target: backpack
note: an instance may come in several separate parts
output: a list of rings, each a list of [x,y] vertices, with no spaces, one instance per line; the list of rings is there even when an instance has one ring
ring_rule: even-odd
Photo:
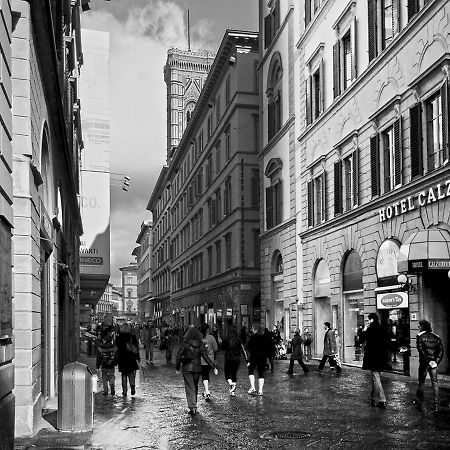
[[[187,364],[191,362],[194,358],[195,357],[194,353],[190,344],[187,344],[187,348],[186,346],[181,356],[181,361],[183,364]]]

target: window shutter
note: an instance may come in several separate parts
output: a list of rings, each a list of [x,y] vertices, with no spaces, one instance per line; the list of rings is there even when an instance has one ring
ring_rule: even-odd
[[[283,206],[282,189],[282,182],[280,179],[274,187],[274,190],[276,190],[275,203],[274,207],[275,213],[275,225],[281,224],[282,220],[282,210]]]
[[[442,152],[443,152],[441,161],[444,162],[448,161],[449,157],[449,95],[449,82],[446,80],[444,84],[441,88],[441,94],[442,116],[442,134],[443,132],[442,141],[443,143],[442,148]]]
[[[374,137],[370,138],[371,165],[371,181],[372,197],[378,196],[380,193],[380,166],[379,143],[379,136],[377,133]]]
[[[422,141],[422,134],[421,105],[422,104],[418,103],[410,108],[410,135],[411,169],[411,177],[413,178],[423,174],[423,164]]]
[[[311,124],[312,122],[312,77],[310,76],[306,81],[306,90],[305,88],[306,94],[306,102],[305,100],[306,106],[306,119],[307,125]]]
[[[265,22],[264,31],[264,35],[265,49],[266,49],[270,46],[272,38],[272,33],[271,29],[272,21],[271,14],[269,14],[265,17],[264,22]]]
[[[272,187],[267,187],[266,190],[266,228],[269,229],[273,227],[273,204],[272,191]]]
[[[276,30],[277,31],[278,31],[280,27],[280,1],[278,0],[276,0],[276,3],[274,8],[275,24],[274,35]]]
[[[335,163],[334,168],[334,211],[335,215],[342,213],[342,161],[340,160]]]
[[[351,46],[351,56],[352,60],[351,73],[351,78],[352,80],[356,79],[357,75],[357,52],[356,54],[357,46],[357,33],[356,35],[357,27],[356,29],[357,25],[356,17],[354,17],[352,23],[350,32]]]
[[[327,220],[326,213],[327,209],[326,206],[326,197],[327,199],[326,192],[326,173],[325,170],[321,176],[322,190],[322,199],[321,203],[322,209],[321,214],[322,222],[326,221]]]
[[[306,25],[307,27],[311,20],[311,1],[309,0],[305,0],[305,27]]]
[[[418,0],[408,0],[407,4],[408,12],[408,23],[411,19],[419,10]]]
[[[403,166],[402,168],[403,162],[402,151],[401,128],[401,117],[394,122],[394,138],[395,160],[395,164],[394,185],[397,186],[402,184],[402,172]]]
[[[359,151],[357,148],[353,153],[353,172],[352,176],[353,186],[353,205],[351,206],[358,206],[359,204],[359,155]]]
[[[333,45],[333,90],[334,98],[338,97],[340,94],[340,42],[338,41],[337,43]]]
[[[308,226],[313,226],[314,224],[314,215],[313,217],[314,211],[314,198],[313,183],[314,182],[310,181],[307,183],[307,187],[308,203],[307,201],[308,207]]]
[[[275,116],[274,118],[275,107],[275,103],[273,102],[268,104],[268,140],[272,139],[274,135],[274,122]]]
[[[368,0],[368,30],[369,52],[369,62],[373,60],[377,55],[377,25],[376,21],[377,15],[377,4],[376,0]]]
[[[391,174],[390,165],[390,155],[389,150],[390,152],[389,146],[384,143],[386,142],[383,142],[383,148],[384,168],[384,172],[383,176],[384,182],[384,192],[389,192],[390,190],[390,172]]]
[[[324,110],[324,92],[325,80],[324,67],[324,63],[323,58],[320,64],[319,75],[320,80],[319,81],[320,85],[319,100],[319,114],[322,114]]]

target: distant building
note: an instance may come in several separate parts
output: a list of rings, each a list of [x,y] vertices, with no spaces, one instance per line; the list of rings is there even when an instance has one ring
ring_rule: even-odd
[[[84,64],[80,79],[80,94],[84,148],[81,154],[81,193],[80,202],[84,233],[81,239],[80,254],[80,272],[81,282],[80,305],[80,322],[87,323],[98,318],[91,312],[100,310],[95,307],[102,297],[110,276],[110,104],[110,56],[109,33],[83,29],[82,36]]]
[[[227,30],[183,135],[167,166],[162,170],[147,207],[154,215],[152,268],[157,322],[166,322],[178,326],[203,323],[216,324],[224,334],[233,324],[238,327],[251,325],[257,312],[253,306],[260,296],[258,172],[259,90],[257,72],[259,58],[257,33],[243,31]]]
[[[139,308],[137,292],[137,263],[130,263],[130,264],[119,269],[122,273],[122,307],[123,315],[135,322],[138,322],[139,316]]]
[[[115,316],[121,315],[123,311],[123,295],[122,288],[120,287],[112,286],[111,291],[112,315]]]
[[[113,307],[112,296],[112,284],[108,283],[104,292],[101,298],[96,306],[96,313],[98,321],[101,322],[111,324],[112,322]]]
[[[144,221],[141,225],[141,229],[135,243],[139,244],[136,251],[137,265],[138,300],[139,304],[139,313],[141,324],[152,318],[153,312],[151,300],[152,296],[152,287],[151,266],[150,266],[152,251],[152,231],[153,229],[151,221]]]

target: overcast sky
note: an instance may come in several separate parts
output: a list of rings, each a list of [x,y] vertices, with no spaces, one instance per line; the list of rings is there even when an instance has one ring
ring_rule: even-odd
[[[123,191],[120,183],[113,182],[111,189],[111,281],[114,285],[122,285],[119,268],[135,260],[131,254],[135,246],[141,223],[145,220],[151,220],[151,214],[146,207],[155,183],[166,158],[166,86],[163,79],[163,71],[168,49],[172,46],[187,50],[187,9],[190,10],[191,50],[217,50],[227,28],[257,31],[258,0],[113,0],[109,2],[101,0],[90,0],[91,11],[82,12],[82,27],[110,32],[111,60],[111,172],[130,175],[131,184],[128,192]],[[120,177],[112,174],[113,180]]]

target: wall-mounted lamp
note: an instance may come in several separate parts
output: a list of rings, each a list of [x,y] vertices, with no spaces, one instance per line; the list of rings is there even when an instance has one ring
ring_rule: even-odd
[[[233,54],[231,57],[230,55],[229,64],[231,66],[233,66],[236,62],[236,58]]]
[[[412,292],[414,288],[411,282],[405,274],[399,274],[397,278],[397,281],[400,286],[400,289],[405,292],[410,293]]]

